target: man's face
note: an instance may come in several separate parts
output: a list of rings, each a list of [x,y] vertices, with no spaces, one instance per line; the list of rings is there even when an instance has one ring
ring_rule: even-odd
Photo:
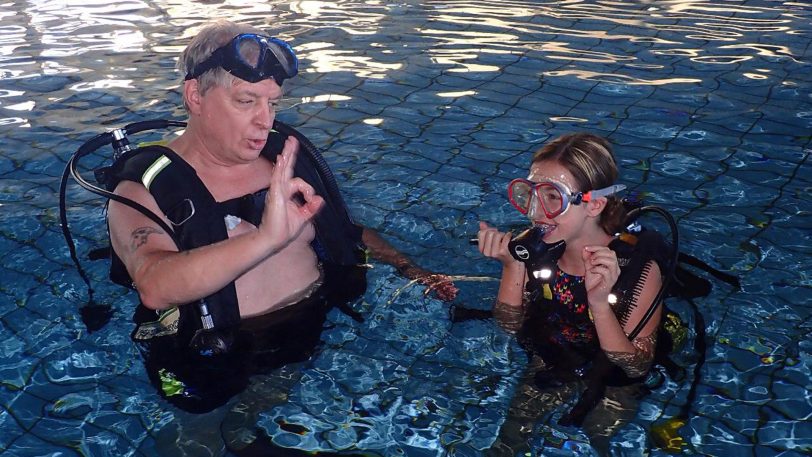
[[[256,83],[251,83],[235,78],[235,83],[229,87],[214,86],[201,96],[200,111],[200,118],[203,124],[202,133],[205,137],[205,145],[210,153],[227,164],[247,163],[256,160],[264,146],[275,117],[275,108],[282,96],[282,90],[273,79],[266,79]]]

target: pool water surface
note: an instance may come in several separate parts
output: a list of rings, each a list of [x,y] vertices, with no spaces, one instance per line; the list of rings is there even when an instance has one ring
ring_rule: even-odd
[[[14,1],[0,5],[0,362],[0,454],[12,456],[75,455],[239,455],[255,443],[296,451],[391,456],[585,455],[801,456],[812,452],[811,260],[812,126],[812,5],[788,1],[466,1],[196,2],[179,0],[90,2]],[[290,42],[300,58],[301,74],[286,84],[285,108],[277,116],[302,132],[325,153],[356,220],[376,229],[425,268],[453,275],[461,293],[453,304],[443,303],[383,264],[373,263],[366,295],[351,306],[364,317],[360,323],[333,309],[317,355],[255,379],[226,406],[203,416],[180,411],[161,399],[150,384],[130,334],[137,297],[107,281],[107,262],[87,260],[88,252],[107,243],[102,200],[69,182],[66,211],[82,262],[90,277],[96,303],[111,306],[109,320],[89,329],[79,312],[88,302],[88,289],[71,261],[59,224],[58,189],[65,163],[83,142],[105,130],[148,119],[184,120],[175,65],[178,54],[202,24],[215,17],[250,23]],[[658,370],[633,417],[599,446],[582,429],[557,425],[566,403],[549,415],[531,418],[521,444],[502,436],[512,402],[533,401],[520,386],[528,358],[513,338],[490,319],[452,320],[452,308],[490,309],[498,288],[499,267],[467,243],[481,219],[505,229],[524,223],[505,197],[507,182],[526,173],[531,153],[556,135],[584,130],[609,137],[620,160],[621,182],[647,202],[667,208],[679,222],[682,250],[741,280],[739,290],[715,279],[712,294],[695,301],[705,326],[676,357],[686,375],[676,380]],[[697,322],[688,303],[675,300],[668,304],[692,325]],[[88,168],[109,162],[111,151],[102,150],[86,158]],[[174,131],[143,133],[135,142],[168,138]],[[698,335],[706,350],[694,354]]]

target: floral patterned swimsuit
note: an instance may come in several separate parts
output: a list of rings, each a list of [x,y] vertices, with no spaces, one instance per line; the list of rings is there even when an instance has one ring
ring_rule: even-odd
[[[551,340],[560,346],[570,345],[592,345],[597,337],[596,330],[591,319],[584,286],[584,277],[568,274],[557,268],[552,286],[553,304],[547,317],[547,324],[559,329],[561,333],[549,335]]]

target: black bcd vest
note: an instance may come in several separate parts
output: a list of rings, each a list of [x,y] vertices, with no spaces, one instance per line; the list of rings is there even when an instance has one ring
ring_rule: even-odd
[[[521,344],[528,350],[541,356],[547,364],[568,372],[585,366],[601,353],[599,342],[596,335],[589,343],[583,342],[575,344],[569,343],[562,345],[552,343],[560,329],[547,323],[546,317],[554,307],[561,306],[555,302],[555,298],[545,298],[540,283],[530,280],[527,285],[530,296],[527,319],[517,335]],[[621,273],[613,289],[619,300],[612,308],[621,325],[626,325],[632,310],[632,306],[642,290],[642,276],[648,262],[654,260],[659,266],[661,271],[667,271],[669,260],[669,247],[657,231],[644,230],[637,234],[626,233],[612,241],[608,246],[616,253]],[[575,327],[594,327],[587,312],[571,316],[577,320],[570,323]],[[586,304],[586,289],[581,285],[572,289],[575,301]],[[613,383],[624,384],[630,382],[621,369],[616,367],[612,374]],[[658,344],[667,337],[662,331]]]
[[[231,214],[258,226],[264,209],[266,190],[247,195],[224,202],[217,202],[199,178],[193,168],[171,149],[156,144],[126,152],[104,174],[104,184],[111,192],[123,179],[144,184],[174,229],[173,237],[181,251],[209,245],[228,238],[225,216]],[[328,288],[328,300],[335,302],[346,302],[362,294],[366,288],[365,271],[358,265],[365,263],[364,248],[361,239],[362,228],[353,222],[329,170],[323,171],[326,166],[310,142],[300,140],[300,148],[293,174],[307,182],[325,199],[325,204],[313,220],[316,231],[313,247],[325,270],[325,284]],[[234,282],[204,299],[216,328],[230,328],[239,325],[240,317]],[[180,332],[188,336],[201,326],[197,306],[181,306]],[[272,130],[261,156],[274,163],[281,150],[287,135]],[[110,278],[117,283],[133,289],[132,281],[119,257],[111,250],[111,263]],[[155,320],[156,312],[139,305],[134,317],[137,324]]]

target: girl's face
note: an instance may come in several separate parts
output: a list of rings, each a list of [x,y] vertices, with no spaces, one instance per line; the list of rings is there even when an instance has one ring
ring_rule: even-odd
[[[563,213],[551,218],[542,209],[537,197],[533,197],[536,201],[532,202],[531,210],[528,214],[533,224],[544,228],[546,232],[544,238],[546,242],[553,242],[563,239],[568,242],[580,234],[580,230],[587,218],[586,204],[570,204]],[[571,193],[580,191],[572,174],[564,167],[556,161],[541,161],[532,164],[528,180],[538,183],[545,182],[553,182],[566,189]]]

